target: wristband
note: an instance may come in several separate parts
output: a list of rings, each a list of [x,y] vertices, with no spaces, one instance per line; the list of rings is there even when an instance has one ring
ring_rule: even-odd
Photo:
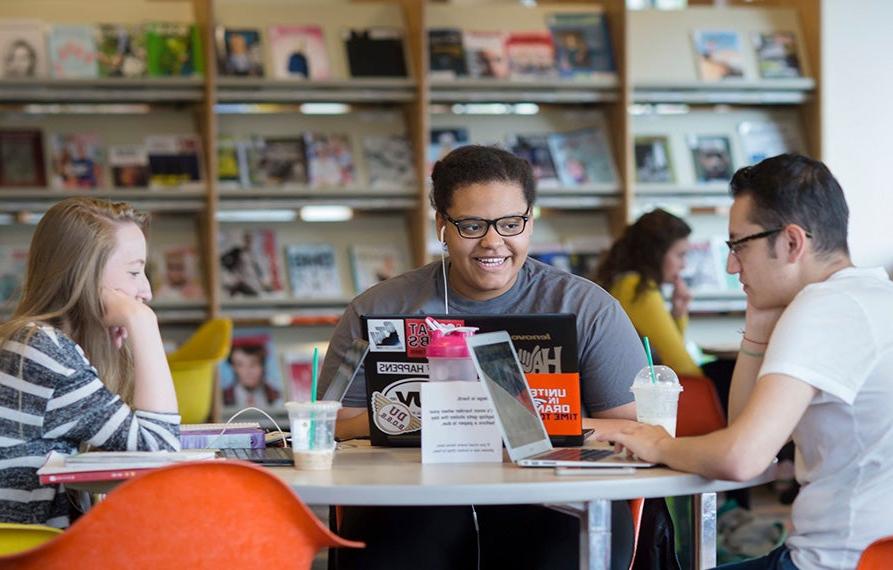
[[[765,354],[765,352],[758,352],[750,351],[742,347],[739,350],[739,352],[745,355],[750,356],[756,358],[762,358]]]
[[[738,332],[743,335],[742,336],[743,340],[747,341],[753,344],[759,345],[766,346],[770,343],[766,342],[758,341],[747,337],[747,333],[743,330],[739,330]]]

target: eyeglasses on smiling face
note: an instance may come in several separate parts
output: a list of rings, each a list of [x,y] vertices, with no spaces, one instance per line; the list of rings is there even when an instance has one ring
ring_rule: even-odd
[[[461,237],[469,239],[478,239],[484,237],[488,232],[491,226],[495,228],[497,233],[504,237],[511,237],[521,234],[525,229],[530,216],[527,214],[523,215],[506,216],[495,219],[487,219],[470,217],[457,220],[446,215],[446,220],[453,224]]]

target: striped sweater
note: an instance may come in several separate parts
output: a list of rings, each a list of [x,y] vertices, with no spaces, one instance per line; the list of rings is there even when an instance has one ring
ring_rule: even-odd
[[[179,449],[179,415],[134,411],[106,388],[81,348],[61,331],[52,327],[40,326],[27,342],[23,343],[29,331],[23,330],[0,348],[0,521],[48,525],[63,528],[69,526],[69,499],[59,485],[41,486],[36,472],[51,450],[69,454],[76,451],[81,443],[107,450],[142,450]],[[24,358],[20,372],[20,357]]]

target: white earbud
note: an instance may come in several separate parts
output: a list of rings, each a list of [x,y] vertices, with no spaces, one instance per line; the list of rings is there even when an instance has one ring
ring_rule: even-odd
[[[446,246],[445,239],[445,226],[443,226],[441,227],[440,236],[440,240],[444,246],[445,247]]]

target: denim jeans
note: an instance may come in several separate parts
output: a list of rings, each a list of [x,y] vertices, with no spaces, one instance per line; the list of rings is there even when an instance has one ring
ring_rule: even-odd
[[[731,563],[720,566],[715,570],[797,570],[797,567],[791,559],[790,553],[786,545],[782,545],[765,556],[741,562]]]

